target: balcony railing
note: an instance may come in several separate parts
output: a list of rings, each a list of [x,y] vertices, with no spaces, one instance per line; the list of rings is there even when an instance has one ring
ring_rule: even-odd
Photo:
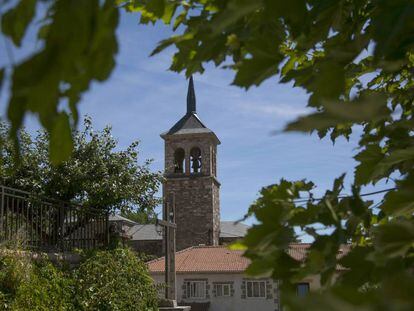
[[[28,192],[3,186],[0,186],[0,241],[4,243],[20,243],[24,248],[45,251],[69,251],[76,248],[83,249],[89,249],[106,246],[108,242],[109,222],[107,212],[96,209],[83,207],[65,202],[38,196]]]

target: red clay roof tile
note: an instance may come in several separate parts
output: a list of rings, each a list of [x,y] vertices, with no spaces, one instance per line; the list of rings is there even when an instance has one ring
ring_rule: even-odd
[[[230,250],[225,246],[194,246],[176,253],[176,273],[242,273],[246,270],[250,263],[249,259],[243,257],[243,251],[235,250]],[[309,244],[297,243],[299,244],[291,244],[287,252],[295,259],[302,262],[306,257],[307,252],[311,245]],[[162,257],[148,262],[148,266],[151,273],[164,273],[165,259],[166,258]],[[343,253],[348,253],[349,247],[345,245],[341,249],[339,256],[343,256]]]

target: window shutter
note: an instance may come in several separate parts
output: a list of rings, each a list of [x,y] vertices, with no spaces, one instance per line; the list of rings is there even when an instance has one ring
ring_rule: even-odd
[[[270,280],[266,280],[266,299],[271,299],[273,298],[272,291],[272,282]]]

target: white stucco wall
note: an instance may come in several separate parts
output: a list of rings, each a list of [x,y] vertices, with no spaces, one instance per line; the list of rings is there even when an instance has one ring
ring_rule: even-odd
[[[221,274],[177,274],[177,301],[186,303],[193,302],[210,302],[210,311],[272,311],[279,310],[279,306],[278,287],[277,282],[266,278],[267,294],[265,298],[250,298],[244,297],[242,287],[243,281],[248,279],[242,274],[237,274],[223,273]],[[207,280],[207,290],[208,294],[206,298],[202,300],[198,299],[188,299],[184,297],[183,292],[185,280]],[[232,282],[232,286],[233,292],[231,297],[215,297],[213,290],[214,282]],[[164,275],[152,275],[156,283],[164,283]]]

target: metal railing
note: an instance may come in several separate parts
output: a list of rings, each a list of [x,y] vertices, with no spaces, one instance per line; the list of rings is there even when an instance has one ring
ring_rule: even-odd
[[[46,251],[68,251],[76,248],[85,249],[89,249],[108,245],[109,220],[108,213],[97,209],[88,208],[53,199],[37,196],[32,193],[3,186],[0,186],[0,241],[4,242],[19,243],[25,248]]]

